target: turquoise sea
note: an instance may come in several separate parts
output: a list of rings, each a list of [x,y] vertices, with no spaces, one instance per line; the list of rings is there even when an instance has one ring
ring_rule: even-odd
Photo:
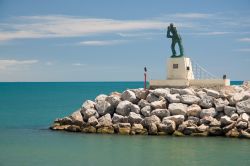
[[[99,165],[104,166],[116,165],[121,166],[140,166],[181,165],[179,166],[192,165],[196,166],[205,165],[229,165],[236,166],[250,165],[250,140],[244,139],[234,139],[219,137],[199,138],[187,137],[183,138],[168,136],[130,136],[108,135],[86,134],[78,133],[56,132],[47,129],[55,118],[68,115],[78,108],[85,99],[93,99],[100,93],[108,94],[113,91],[122,91],[128,88],[134,88],[143,87],[143,82],[66,82],[64,83],[0,83],[0,166],[86,166],[95,166]]]

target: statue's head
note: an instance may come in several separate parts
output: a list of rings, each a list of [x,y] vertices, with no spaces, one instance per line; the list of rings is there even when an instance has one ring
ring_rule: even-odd
[[[174,26],[174,24],[172,23],[170,23],[170,28],[173,28]]]

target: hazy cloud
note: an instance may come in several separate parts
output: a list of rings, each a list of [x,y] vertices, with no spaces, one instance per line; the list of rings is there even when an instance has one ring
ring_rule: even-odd
[[[89,46],[102,46],[111,45],[115,45],[119,44],[124,43],[127,41],[125,40],[92,40],[88,41],[83,41],[78,43],[78,45]]]
[[[8,60],[4,59],[6,60],[0,60],[0,70],[4,70],[9,68],[12,67],[27,65],[29,65],[33,64],[38,63],[38,60],[21,60],[7,59]]]
[[[238,39],[238,41],[243,42],[250,42],[250,38],[242,38]]]
[[[86,66],[86,64],[78,63],[74,63],[71,65],[76,66]]]
[[[166,21],[152,20],[117,20],[111,19],[89,18],[76,17],[62,16],[50,16],[27,16],[17,17],[18,22],[22,23],[8,23],[7,29],[5,25],[5,30],[0,30],[0,40],[4,41],[7,40],[26,38],[38,38],[59,37],[66,37],[81,36],[93,34],[97,34],[115,32],[127,31],[149,29],[161,29],[167,25]]]
[[[197,13],[176,13],[178,14],[169,15],[176,18],[191,19],[201,19],[210,18],[215,15],[211,14]]]
[[[218,31],[213,31],[211,32],[203,32],[191,33],[187,33],[185,34],[192,35],[201,35],[208,36],[206,35],[210,36],[209,35],[215,36],[213,35],[222,35],[229,34],[232,32]]]

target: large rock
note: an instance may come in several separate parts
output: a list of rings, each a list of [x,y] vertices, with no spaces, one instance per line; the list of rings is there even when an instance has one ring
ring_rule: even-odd
[[[171,103],[171,105],[170,103],[168,108],[169,110],[171,115],[186,115],[187,107],[187,105],[186,104],[178,103]]]
[[[71,132],[80,132],[81,130],[80,126],[74,125],[70,125],[64,130]]]
[[[96,133],[96,128],[93,126],[87,125],[89,126],[85,126],[84,129],[83,127],[81,131],[85,133]]]
[[[149,92],[148,90],[144,90],[143,88],[138,88],[140,89],[132,89],[132,90],[135,94],[138,99],[146,99],[147,96]]]
[[[224,108],[224,112],[226,115],[231,117],[236,111],[236,108],[234,107],[229,106],[225,106]]]
[[[203,108],[207,109],[212,107],[213,105],[213,97],[205,95],[206,96],[203,96],[199,102],[199,105]]]
[[[231,115],[231,120],[236,121],[239,117],[240,116],[236,113],[235,113]]]
[[[221,125],[221,121],[217,120],[218,119],[213,118],[209,125],[211,127],[220,127]]]
[[[209,97],[210,96],[211,96],[215,98],[219,98],[220,97],[220,93],[217,91],[210,89],[204,89]]]
[[[206,92],[205,92],[201,90],[197,92],[196,91],[196,95],[200,98],[202,99],[203,98],[207,96]]]
[[[215,119],[213,117],[209,116],[205,116],[201,119],[200,120],[200,124],[203,124],[208,125]]]
[[[140,113],[140,109],[138,105],[132,104],[131,102],[127,101],[121,101],[118,105],[116,109],[116,113],[124,116],[128,116],[130,112]]]
[[[220,121],[222,126],[226,126],[232,123],[233,123],[233,122],[229,116],[222,116],[220,119]]]
[[[198,126],[196,131],[201,133],[204,132],[208,131],[209,127],[209,126],[202,124],[199,126]]]
[[[199,117],[189,116],[188,115],[188,120],[193,122],[194,124],[198,125],[200,121]]]
[[[105,101],[105,100],[107,96],[108,95],[102,94],[98,95],[95,99],[95,101],[96,103],[100,101]]]
[[[132,135],[139,134],[141,135],[142,133],[142,135],[147,134],[147,129],[143,128],[144,127],[140,124],[133,124],[131,129],[131,133]]]
[[[201,108],[199,105],[195,104],[192,105],[187,108],[187,115],[190,116],[199,117],[200,116]]]
[[[151,114],[151,115],[155,115],[160,118],[161,118],[161,119],[165,117],[170,116],[170,111],[169,113],[168,109],[156,109],[152,111]]]
[[[132,104],[130,108],[131,108],[131,112],[136,112],[134,113],[140,114],[140,107],[138,105],[134,104]]]
[[[197,126],[197,125],[192,122],[194,121],[190,121],[189,120],[185,121],[181,124],[178,126],[178,131],[182,132],[183,134],[188,135],[193,134],[191,133],[196,132]]]
[[[229,100],[231,106],[232,104],[233,106],[237,103],[248,98],[247,96],[247,92],[243,91],[245,92],[236,93],[232,96],[231,96]]]
[[[240,133],[240,137],[245,138],[250,138],[250,133],[247,132],[243,130],[241,130]]]
[[[110,103],[112,108],[116,108],[120,101],[121,101],[119,97],[114,95],[112,96],[107,96],[105,100],[109,103]]]
[[[179,125],[183,123],[185,118],[184,115],[172,115],[174,116],[170,116],[163,118],[162,123],[165,124],[166,124],[168,120],[170,120],[174,121],[176,125]]]
[[[214,104],[217,112],[218,111],[223,111],[225,106],[226,106],[230,103],[226,100],[228,99],[224,99],[224,100],[221,98],[217,98],[219,99],[214,99]]]
[[[109,114],[107,114],[103,116],[98,119],[99,124],[98,122],[97,126],[98,128],[103,127],[108,127],[112,126],[112,122],[111,115]]]
[[[183,131],[183,134],[187,135],[191,135],[191,134],[196,132],[197,131],[197,127],[195,126],[190,126],[186,127]]]
[[[95,105],[96,103],[90,100],[86,100],[82,105],[82,110],[84,111],[88,109],[94,109],[95,107]]]
[[[173,131],[175,132],[171,135],[179,137],[186,136],[181,132],[176,130],[177,131]]]
[[[180,89],[179,93],[182,95],[196,95],[195,91],[191,88],[186,88],[184,89]]]
[[[72,114],[70,117],[73,121],[75,123],[83,124],[83,118],[81,113],[80,110],[78,110],[73,113]]]
[[[145,117],[143,121],[141,123],[144,127],[148,128],[151,123],[153,123],[157,124],[161,123],[161,122],[160,118],[155,115],[153,115],[149,117]]]
[[[171,94],[180,94],[180,89],[175,88],[171,88],[170,91]]]
[[[138,124],[142,122],[143,119],[141,115],[139,114],[133,113],[135,112],[130,112],[128,118],[129,123],[133,124],[136,123]]]
[[[243,112],[240,116],[239,120],[247,122],[250,120],[250,116],[248,114],[244,113]]]
[[[167,99],[169,103],[179,103],[180,101],[180,94],[168,94],[165,98]]]
[[[97,129],[97,133],[104,134],[114,134],[114,128],[111,126],[106,126],[108,127],[105,126],[103,127],[101,127]]]
[[[72,125],[73,123],[73,122],[72,118],[68,117],[63,117],[65,118],[59,118],[54,121],[54,123],[57,123],[61,125]]]
[[[111,92],[110,96],[114,96],[119,98],[120,100],[121,98],[121,93],[114,91],[116,92]]]
[[[150,103],[143,99],[142,99],[138,102],[138,106],[141,108],[145,107],[146,106],[150,106]]]
[[[88,120],[88,124],[92,126],[96,126],[98,123],[98,121],[96,117],[94,116],[90,117]]]
[[[130,133],[131,127],[130,123],[119,123],[118,126],[118,133],[122,135],[129,135]]]
[[[150,103],[156,101],[160,100],[158,99],[160,98],[155,95],[151,93],[149,93],[146,99],[146,101],[148,101]]]
[[[141,109],[141,114],[145,117],[149,117],[151,114],[151,106],[146,106]]]
[[[248,122],[244,121],[239,121],[236,125],[237,129],[243,129],[243,130],[248,128]]]
[[[151,93],[156,96],[158,97],[162,96],[160,97],[166,97],[168,93],[169,94],[170,94],[170,90],[168,88],[162,89],[164,88],[157,88],[159,89],[151,90],[150,91]]]
[[[250,99],[243,101],[237,103],[236,105],[237,113],[239,113],[240,114],[245,112],[246,113],[250,114]]]
[[[223,134],[222,129],[219,127],[210,127],[209,130],[209,134],[213,136],[219,136]]]
[[[52,130],[65,130],[71,125],[61,125],[55,124],[49,128]]]
[[[83,112],[83,117],[86,122],[88,119],[89,118],[92,116],[94,116],[98,118],[99,116],[98,112],[94,109],[87,109],[87,110]]]
[[[238,138],[240,135],[240,134],[236,128],[234,128],[230,130],[225,134],[227,137],[234,137]]]
[[[169,134],[171,134],[175,131],[176,127],[176,125],[175,121],[168,119],[166,119],[161,123],[165,126],[161,126],[161,129],[165,132]]]
[[[200,100],[200,98],[196,96],[192,95],[181,95],[181,98],[180,99],[182,103],[187,104],[197,104]]]
[[[134,103],[138,102],[138,98],[137,100],[136,96],[134,92],[130,90],[127,90],[123,92],[121,96],[122,100],[126,100],[131,102]]]
[[[236,124],[236,122],[234,122],[228,125],[223,127],[222,129],[224,133],[226,133],[234,128]]]
[[[96,107],[97,111],[100,116],[104,115],[108,113],[112,115],[114,112],[114,107],[108,102],[104,100],[98,100],[97,104],[96,102]]]
[[[151,107],[154,109],[165,109],[166,107],[166,103],[165,99],[162,99],[162,100],[151,102]]]
[[[115,113],[114,114],[112,118],[112,120],[113,124],[122,123],[127,123],[128,121],[128,117],[127,116],[123,116]]]
[[[157,135],[158,133],[157,125],[154,123],[152,123],[149,125],[148,134],[153,135]]]
[[[200,113],[200,118],[202,118],[206,116],[209,116],[214,117],[216,114],[216,112],[214,108],[210,108],[208,109],[202,109]]]

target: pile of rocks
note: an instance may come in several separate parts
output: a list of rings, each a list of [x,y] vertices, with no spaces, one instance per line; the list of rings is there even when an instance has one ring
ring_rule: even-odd
[[[126,90],[123,93],[113,92],[109,96],[102,94],[96,97],[95,101],[88,100],[83,103],[81,108],[69,116],[60,119],[56,119],[50,128],[53,130],[63,130],[72,132],[99,133],[113,134],[114,133],[132,135],[140,134],[147,135],[171,135],[182,136],[186,135],[197,136],[218,136],[239,137],[250,138],[250,90],[240,86],[230,86],[219,90],[187,88],[183,89],[170,88],[164,88],[151,90],[135,89]]]

